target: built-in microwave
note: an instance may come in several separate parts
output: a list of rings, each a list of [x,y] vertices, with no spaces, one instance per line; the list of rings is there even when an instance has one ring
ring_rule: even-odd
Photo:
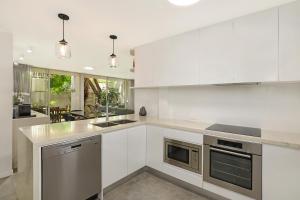
[[[196,173],[202,174],[202,146],[200,145],[193,144],[176,140],[167,138],[164,138],[164,162]]]

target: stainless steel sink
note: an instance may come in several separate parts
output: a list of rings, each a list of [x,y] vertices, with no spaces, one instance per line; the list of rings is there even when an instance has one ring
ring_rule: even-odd
[[[119,125],[117,123],[109,122],[104,122],[102,123],[93,124],[93,125],[98,126],[103,128],[108,127]]]
[[[137,121],[125,119],[124,120],[120,120],[114,121],[111,123],[122,124],[133,123]]]
[[[136,122],[137,121],[131,120],[123,119],[125,120],[120,120],[109,122],[105,122],[94,124],[92,125],[98,126],[104,128],[114,126],[121,124],[124,124]]]

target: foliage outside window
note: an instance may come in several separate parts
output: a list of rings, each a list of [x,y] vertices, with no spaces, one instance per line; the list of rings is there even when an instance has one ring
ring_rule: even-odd
[[[71,91],[72,93],[71,84],[71,76],[67,75],[52,74],[50,80],[50,106],[53,107],[57,107],[55,106],[61,107],[65,107],[69,108],[71,103]]]
[[[60,95],[59,94],[67,93],[71,92],[71,76],[63,75],[52,74],[50,81],[50,84],[51,92],[54,94]]]
[[[108,100],[108,104],[111,106],[117,106],[119,105],[120,93],[118,92],[116,88],[109,88],[108,90],[108,94],[107,98]],[[106,105],[106,90],[102,90],[99,95],[98,98],[99,103],[98,101],[98,103],[104,106]]]

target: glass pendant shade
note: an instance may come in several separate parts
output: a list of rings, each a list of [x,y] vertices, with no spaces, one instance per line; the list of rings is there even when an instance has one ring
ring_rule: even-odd
[[[55,49],[56,55],[58,58],[65,59],[71,58],[71,49],[69,43],[64,40],[60,40],[62,41],[59,41],[56,45]]]
[[[110,57],[110,67],[112,68],[116,68],[117,66],[117,56],[115,54],[111,54]]]

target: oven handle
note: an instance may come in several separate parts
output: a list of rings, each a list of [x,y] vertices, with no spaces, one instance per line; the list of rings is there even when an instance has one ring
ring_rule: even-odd
[[[229,154],[237,156],[240,156],[246,158],[251,158],[251,156],[249,155],[238,153],[230,151],[225,150],[212,147],[210,147],[210,149],[216,151]]]

